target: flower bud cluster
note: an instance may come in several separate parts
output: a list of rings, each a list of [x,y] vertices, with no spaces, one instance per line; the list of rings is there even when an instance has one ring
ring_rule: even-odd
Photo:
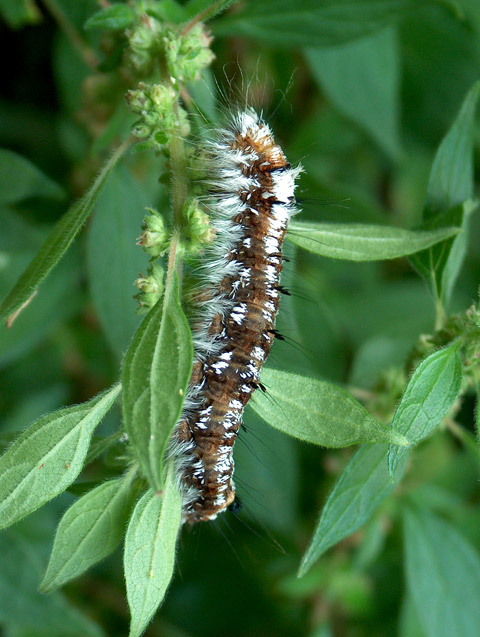
[[[126,32],[129,40],[128,59],[132,68],[144,77],[150,75],[163,52],[164,41],[163,43],[164,26],[154,18],[144,13],[140,18],[140,22],[136,27]]]
[[[196,198],[189,198],[185,203],[183,209],[183,216],[185,223],[184,237],[186,242],[184,240],[184,249],[191,254],[195,254],[201,251],[205,246],[213,240],[215,233],[208,216],[202,208],[199,202]]]
[[[144,219],[142,226],[142,232],[137,241],[137,245],[139,245],[151,256],[155,258],[164,255],[169,248],[171,237],[170,233],[166,227],[164,220],[159,212],[152,208],[147,208],[149,213]]]
[[[168,144],[173,134],[182,136],[188,136],[190,129],[186,113],[180,106],[176,105],[177,95],[172,86],[162,84],[148,85],[140,82],[137,90],[131,90],[127,92],[126,97],[129,106],[133,112],[142,117],[136,124],[133,130],[133,134],[144,142],[143,147],[155,146],[159,150]]]
[[[210,48],[212,38],[202,23],[198,23],[184,35],[179,34],[172,29],[168,29],[164,38],[165,44],[165,52],[168,69],[171,77],[182,82],[193,82],[199,80],[202,70],[210,65],[215,57]]]
[[[161,264],[157,262],[151,263],[146,276],[141,275],[135,282],[135,285],[139,288],[139,293],[133,297],[138,301],[139,305],[137,313],[142,314],[146,313],[158,302],[162,295],[164,290],[164,269]]]

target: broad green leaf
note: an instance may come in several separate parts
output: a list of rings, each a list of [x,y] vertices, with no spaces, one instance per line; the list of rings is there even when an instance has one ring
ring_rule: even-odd
[[[4,319],[11,315],[23,305],[32,295],[41,283],[48,275],[65,253],[85,222],[93,208],[95,202],[109,174],[128,146],[129,141],[120,146],[107,162],[87,193],[80,201],[73,205],[65,215],[57,222],[48,238],[0,307],[0,320]]]
[[[125,543],[124,564],[128,603],[131,615],[130,637],[136,637],[142,634],[163,599],[172,577],[175,559],[175,547],[180,527],[182,500],[171,468],[167,475],[165,489],[162,494],[147,491],[137,503],[128,526]]]
[[[441,242],[424,251],[412,256],[411,260],[416,269],[423,275],[434,296],[446,303],[450,297],[467,249],[468,239],[468,225],[470,216],[478,207],[478,200],[468,200],[442,213],[438,213],[428,224],[432,227],[442,227],[446,225],[455,226],[460,229],[460,233],[456,236]]]
[[[17,29],[29,24],[38,23],[42,18],[41,12],[36,4],[35,0],[0,0],[0,15],[11,28]]]
[[[398,637],[425,637],[425,633],[422,628],[421,622],[411,597],[408,593],[402,603],[400,614],[398,629]]]
[[[49,563],[41,585],[42,592],[48,592],[57,588],[80,575],[113,552],[122,540],[125,530],[132,498],[131,483],[131,476],[115,479],[102,484],[77,500],[65,513],[58,526]]]
[[[394,489],[402,477],[406,462],[397,470],[393,481],[389,474],[387,464],[387,444],[364,445],[357,451],[344,471],[330,494],[322,511],[309,546],[302,559],[298,575],[303,576],[320,556],[329,548],[354,532],[370,518],[379,505]]]
[[[120,391],[120,384],[103,392],[88,402],[56,411],[43,417],[31,425],[7,450],[0,458],[0,528],[5,528],[29,514],[65,490],[76,478],[82,469],[93,431],[114,402]]]
[[[135,14],[132,8],[124,4],[112,3],[104,9],[95,13],[89,18],[85,24],[85,29],[91,29],[98,28],[106,30],[123,30],[129,27],[133,22],[135,18]]]
[[[328,447],[343,447],[363,442],[389,442],[402,445],[408,444],[405,438],[379,422],[372,416],[348,393],[334,384],[274,369],[264,368],[261,375],[262,383],[266,386],[267,392],[256,392],[249,404],[262,419],[272,426],[289,435],[311,443]]]
[[[408,230],[388,226],[357,224],[337,224],[331,223],[297,222],[290,222],[287,237],[290,242],[313,253],[332,258],[356,261],[372,261],[397,258],[417,252],[455,235],[459,229],[452,227],[446,227],[433,230]]]
[[[459,343],[455,343],[447,347],[433,353],[417,366],[405,390],[395,413],[392,423],[392,429],[400,433],[406,437],[411,445],[415,445],[429,435],[441,422],[450,410],[458,395],[461,386],[462,376],[462,363],[459,351]],[[405,455],[403,451],[392,445],[388,454],[388,461],[390,473],[394,476],[399,461]]]
[[[250,2],[243,11],[221,18],[215,25],[215,33],[221,35],[240,35],[259,40],[264,44],[280,46],[331,46],[350,41],[381,29],[416,8],[416,3],[411,0],[347,0],[262,0],[262,2]]]
[[[397,37],[394,29],[388,28],[358,40],[327,48],[316,47],[307,49],[305,55],[314,77],[330,100],[341,112],[360,125],[387,154],[394,158],[398,157],[400,151],[399,130],[399,59]]]
[[[467,95],[456,119],[439,146],[433,162],[429,180],[424,213],[425,220],[456,206],[473,197],[473,153],[475,112],[480,94],[480,81],[475,83]]]
[[[11,204],[20,202],[28,198],[38,197],[42,197],[50,199],[62,199],[65,195],[63,189],[57,184],[43,173],[29,161],[16,153],[6,149],[0,149],[0,202],[4,204]]]
[[[27,542],[16,529],[0,533],[0,550],[2,566],[0,570],[0,625],[3,629],[2,635],[21,635],[25,637],[47,636],[82,637],[102,637],[105,633],[89,618],[83,614],[58,591],[48,596],[40,595],[38,591],[38,582],[44,567],[40,546],[30,538]]]
[[[172,431],[179,417],[191,372],[193,353],[189,325],[179,303],[178,281],[175,274],[167,285],[163,297],[147,315],[137,331],[127,352],[123,364],[122,391],[123,419],[133,449],[153,490],[161,490],[163,482],[163,457]]]
[[[456,278],[464,259],[468,237],[468,215],[477,207],[470,202],[474,193],[473,170],[473,155],[475,112],[480,94],[480,82],[476,82],[467,95],[456,119],[439,146],[432,165],[424,211],[424,221],[427,226],[434,227],[446,220],[440,216],[453,209],[449,216],[460,215],[463,233],[435,249],[431,249],[416,256],[412,261],[415,266],[425,277],[435,297],[446,305],[450,298]]]
[[[113,350],[119,357],[127,348],[140,321],[139,316],[135,313],[136,305],[133,296],[135,289],[133,284],[139,272],[146,270],[148,263],[147,255],[136,244],[136,238],[140,233],[141,224],[144,214],[144,203],[138,186],[127,170],[120,168],[115,169],[99,197],[92,222],[88,229],[87,260],[90,286],[94,304],[107,339]]]
[[[457,531],[452,525],[430,513],[415,510],[405,512],[405,568],[408,589],[424,630],[427,637],[451,637],[456,634],[465,637],[477,637],[480,623],[480,558],[477,552]]]

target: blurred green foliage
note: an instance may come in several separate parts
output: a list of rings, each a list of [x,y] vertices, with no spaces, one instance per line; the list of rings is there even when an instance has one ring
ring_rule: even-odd
[[[478,484],[479,451],[474,442],[475,387],[465,394],[454,423],[423,442],[410,457],[401,486],[377,508],[362,528],[327,552],[301,580],[295,575],[321,509],[355,450],[323,450],[301,443],[264,425],[250,409],[236,449],[236,481],[244,507],[237,517],[226,513],[218,522],[185,529],[179,543],[176,574],[164,604],[145,634],[153,636],[262,635],[448,637],[478,634],[480,519]],[[303,220],[374,223],[409,228],[420,226],[432,159],[474,82],[480,79],[480,6],[477,0],[411,1],[252,0],[238,3],[211,23],[216,58],[210,70],[228,102],[241,101],[245,92],[255,108],[264,110],[290,161],[305,165],[299,193]],[[121,32],[83,28],[103,4],[92,0],[50,0],[37,7],[33,0],[0,0],[1,35],[6,57],[0,104],[0,250],[0,295],[3,299],[68,205],[86,192],[108,152],[127,137],[132,121],[123,94],[136,83],[116,72],[126,43]],[[167,206],[166,187],[157,181],[164,171],[164,160],[148,153],[126,156],[110,177],[87,229],[9,331],[0,327],[0,444],[7,445],[13,433],[61,405],[83,402],[118,379],[120,359],[138,323],[133,282],[145,265],[145,255],[135,244],[146,204],[161,210]],[[343,384],[387,423],[405,382],[405,366],[421,334],[434,332],[435,304],[428,288],[406,259],[361,264],[319,257],[290,246],[284,281],[293,294],[283,302],[278,326],[289,342],[277,342],[270,357],[273,367]],[[119,551],[77,581],[46,597],[35,591],[48,560],[55,525],[74,496],[65,494],[0,536],[0,619],[7,637],[54,635],[127,635],[129,620]],[[448,312],[463,311],[476,301],[480,275],[480,215],[471,215],[465,263],[452,291]],[[203,112],[212,113],[221,101],[209,71],[192,92]],[[211,3],[162,1],[159,5],[167,19],[180,23]],[[106,454],[82,475],[82,482],[97,483],[115,474],[116,453]],[[120,414],[115,410],[102,422],[99,435],[110,435],[118,428]],[[369,475],[382,494],[392,489],[383,470]],[[470,138],[478,165],[479,119],[475,118]],[[379,446],[368,450],[374,468]],[[124,28],[129,13],[121,10],[118,17]]]

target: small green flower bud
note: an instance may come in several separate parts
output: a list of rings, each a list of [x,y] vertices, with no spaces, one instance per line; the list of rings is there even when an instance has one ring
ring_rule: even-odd
[[[141,116],[141,120],[134,125],[133,134],[138,138],[158,148],[162,148],[169,143],[172,134],[187,136],[190,130],[187,113],[179,107],[175,113],[174,105],[177,98],[177,94],[172,86],[162,84],[150,85],[140,82],[137,90],[127,91],[126,98],[131,110]]]
[[[148,312],[150,308],[154,306],[162,296],[164,288],[164,268],[158,263],[153,263],[148,271],[147,276],[142,275],[135,281],[135,285],[139,288],[139,293],[133,297],[138,300],[139,306],[136,312],[140,314]]]
[[[190,198],[185,203],[183,209],[183,215],[187,224],[187,228],[185,233],[189,240],[188,251],[194,253],[203,249],[204,245],[211,242],[214,238],[215,232],[211,225],[209,217],[202,208],[198,200],[194,198]]]
[[[127,32],[129,43],[128,57],[132,67],[143,75],[150,75],[158,59],[158,56],[162,54],[164,26],[154,18],[146,14],[142,14],[140,23],[133,29]]]
[[[203,69],[210,65],[215,56],[210,49],[212,38],[206,30],[203,24],[199,23],[187,32],[184,36],[180,36],[172,30],[167,30],[165,34],[165,53],[169,72],[174,79],[184,82],[193,82],[198,80]]]
[[[168,250],[170,242],[170,235],[163,219],[159,212],[151,208],[146,209],[151,213],[145,217],[142,226],[143,231],[137,241],[137,244],[142,246],[147,253],[154,257],[162,256]]]

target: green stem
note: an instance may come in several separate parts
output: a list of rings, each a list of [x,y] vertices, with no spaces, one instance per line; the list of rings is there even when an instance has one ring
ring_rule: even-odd
[[[193,19],[188,22],[180,34],[183,38],[197,23],[206,21],[212,18],[219,13],[224,11],[232,4],[239,0],[218,0],[195,16]]]
[[[173,227],[179,230],[184,226],[183,211],[184,205],[187,198],[188,188],[187,161],[184,142],[181,136],[175,133],[172,136],[170,144],[170,160],[172,183],[172,193],[171,197],[173,214]],[[174,109],[178,116],[178,103],[174,103]]]

